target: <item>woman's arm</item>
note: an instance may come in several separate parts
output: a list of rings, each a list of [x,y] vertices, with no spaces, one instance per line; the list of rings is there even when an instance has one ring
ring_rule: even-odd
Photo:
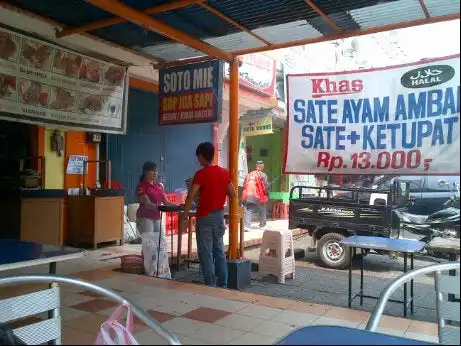
[[[163,193],[163,204],[166,206],[174,206],[178,205],[169,201],[167,195],[166,197],[166,193]]]
[[[140,195],[139,198],[140,203],[145,207],[148,209],[157,211],[158,210],[158,206],[151,202],[148,197],[147,195]]]

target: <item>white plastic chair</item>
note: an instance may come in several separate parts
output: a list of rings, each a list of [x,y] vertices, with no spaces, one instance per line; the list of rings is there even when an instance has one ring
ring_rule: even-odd
[[[5,323],[16,320],[21,319],[48,312],[48,319],[19,328],[13,330],[14,334],[24,342],[29,345],[36,345],[50,343],[57,345],[61,344],[60,288],[58,284],[76,285],[99,294],[116,302],[122,305],[127,305],[131,307],[133,314],[166,341],[169,345],[180,345],[179,340],[133,302],[113,291],[93,284],[87,281],[64,277],[49,275],[33,275],[29,276],[21,276],[2,278],[0,280],[0,287],[8,285],[38,283],[44,283],[51,284],[49,289],[11,298],[0,300],[0,323]]]
[[[460,289],[460,283],[459,276],[450,276],[445,273],[447,271],[455,271],[459,274],[460,266],[460,262],[449,262],[451,263],[439,264],[430,266],[414,270],[402,275],[387,286],[381,294],[365,329],[371,331],[376,331],[385,308],[386,304],[393,293],[405,283],[417,277],[431,273],[435,273],[435,289],[437,296],[437,301],[436,305],[438,318],[439,332],[439,340],[440,344],[459,344],[460,338],[460,330],[459,326],[460,318],[460,303],[459,299]],[[447,321],[456,322],[458,326],[447,325]],[[450,296],[455,299],[449,299]]]

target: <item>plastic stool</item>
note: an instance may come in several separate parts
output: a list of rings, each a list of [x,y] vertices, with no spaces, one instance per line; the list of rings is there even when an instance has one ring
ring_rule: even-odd
[[[289,230],[266,230],[263,235],[262,244],[260,252],[259,265],[259,277],[261,278],[268,275],[275,275],[278,279],[278,283],[285,283],[286,276],[290,275],[291,279],[295,279],[295,267],[294,248],[292,232]]]

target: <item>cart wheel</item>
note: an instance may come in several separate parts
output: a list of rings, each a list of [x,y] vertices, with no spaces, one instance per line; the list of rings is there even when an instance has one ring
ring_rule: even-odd
[[[317,253],[323,265],[328,268],[335,269],[343,269],[349,265],[349,254],[351,250],[350,248],[341,246],[341,242],[346,238],[342,234],[334,233],[328,233],[323,236],[319,239],[317,246]]]

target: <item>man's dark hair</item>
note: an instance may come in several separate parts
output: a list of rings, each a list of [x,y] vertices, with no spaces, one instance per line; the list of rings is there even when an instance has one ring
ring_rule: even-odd
[[[200,144],[199,144],[196,150],[196,154],[197,158],[200,154],[207,162],[212,162],[214,157],[215,151],[214,145],[212,143],[208,142],[204,142]]]

